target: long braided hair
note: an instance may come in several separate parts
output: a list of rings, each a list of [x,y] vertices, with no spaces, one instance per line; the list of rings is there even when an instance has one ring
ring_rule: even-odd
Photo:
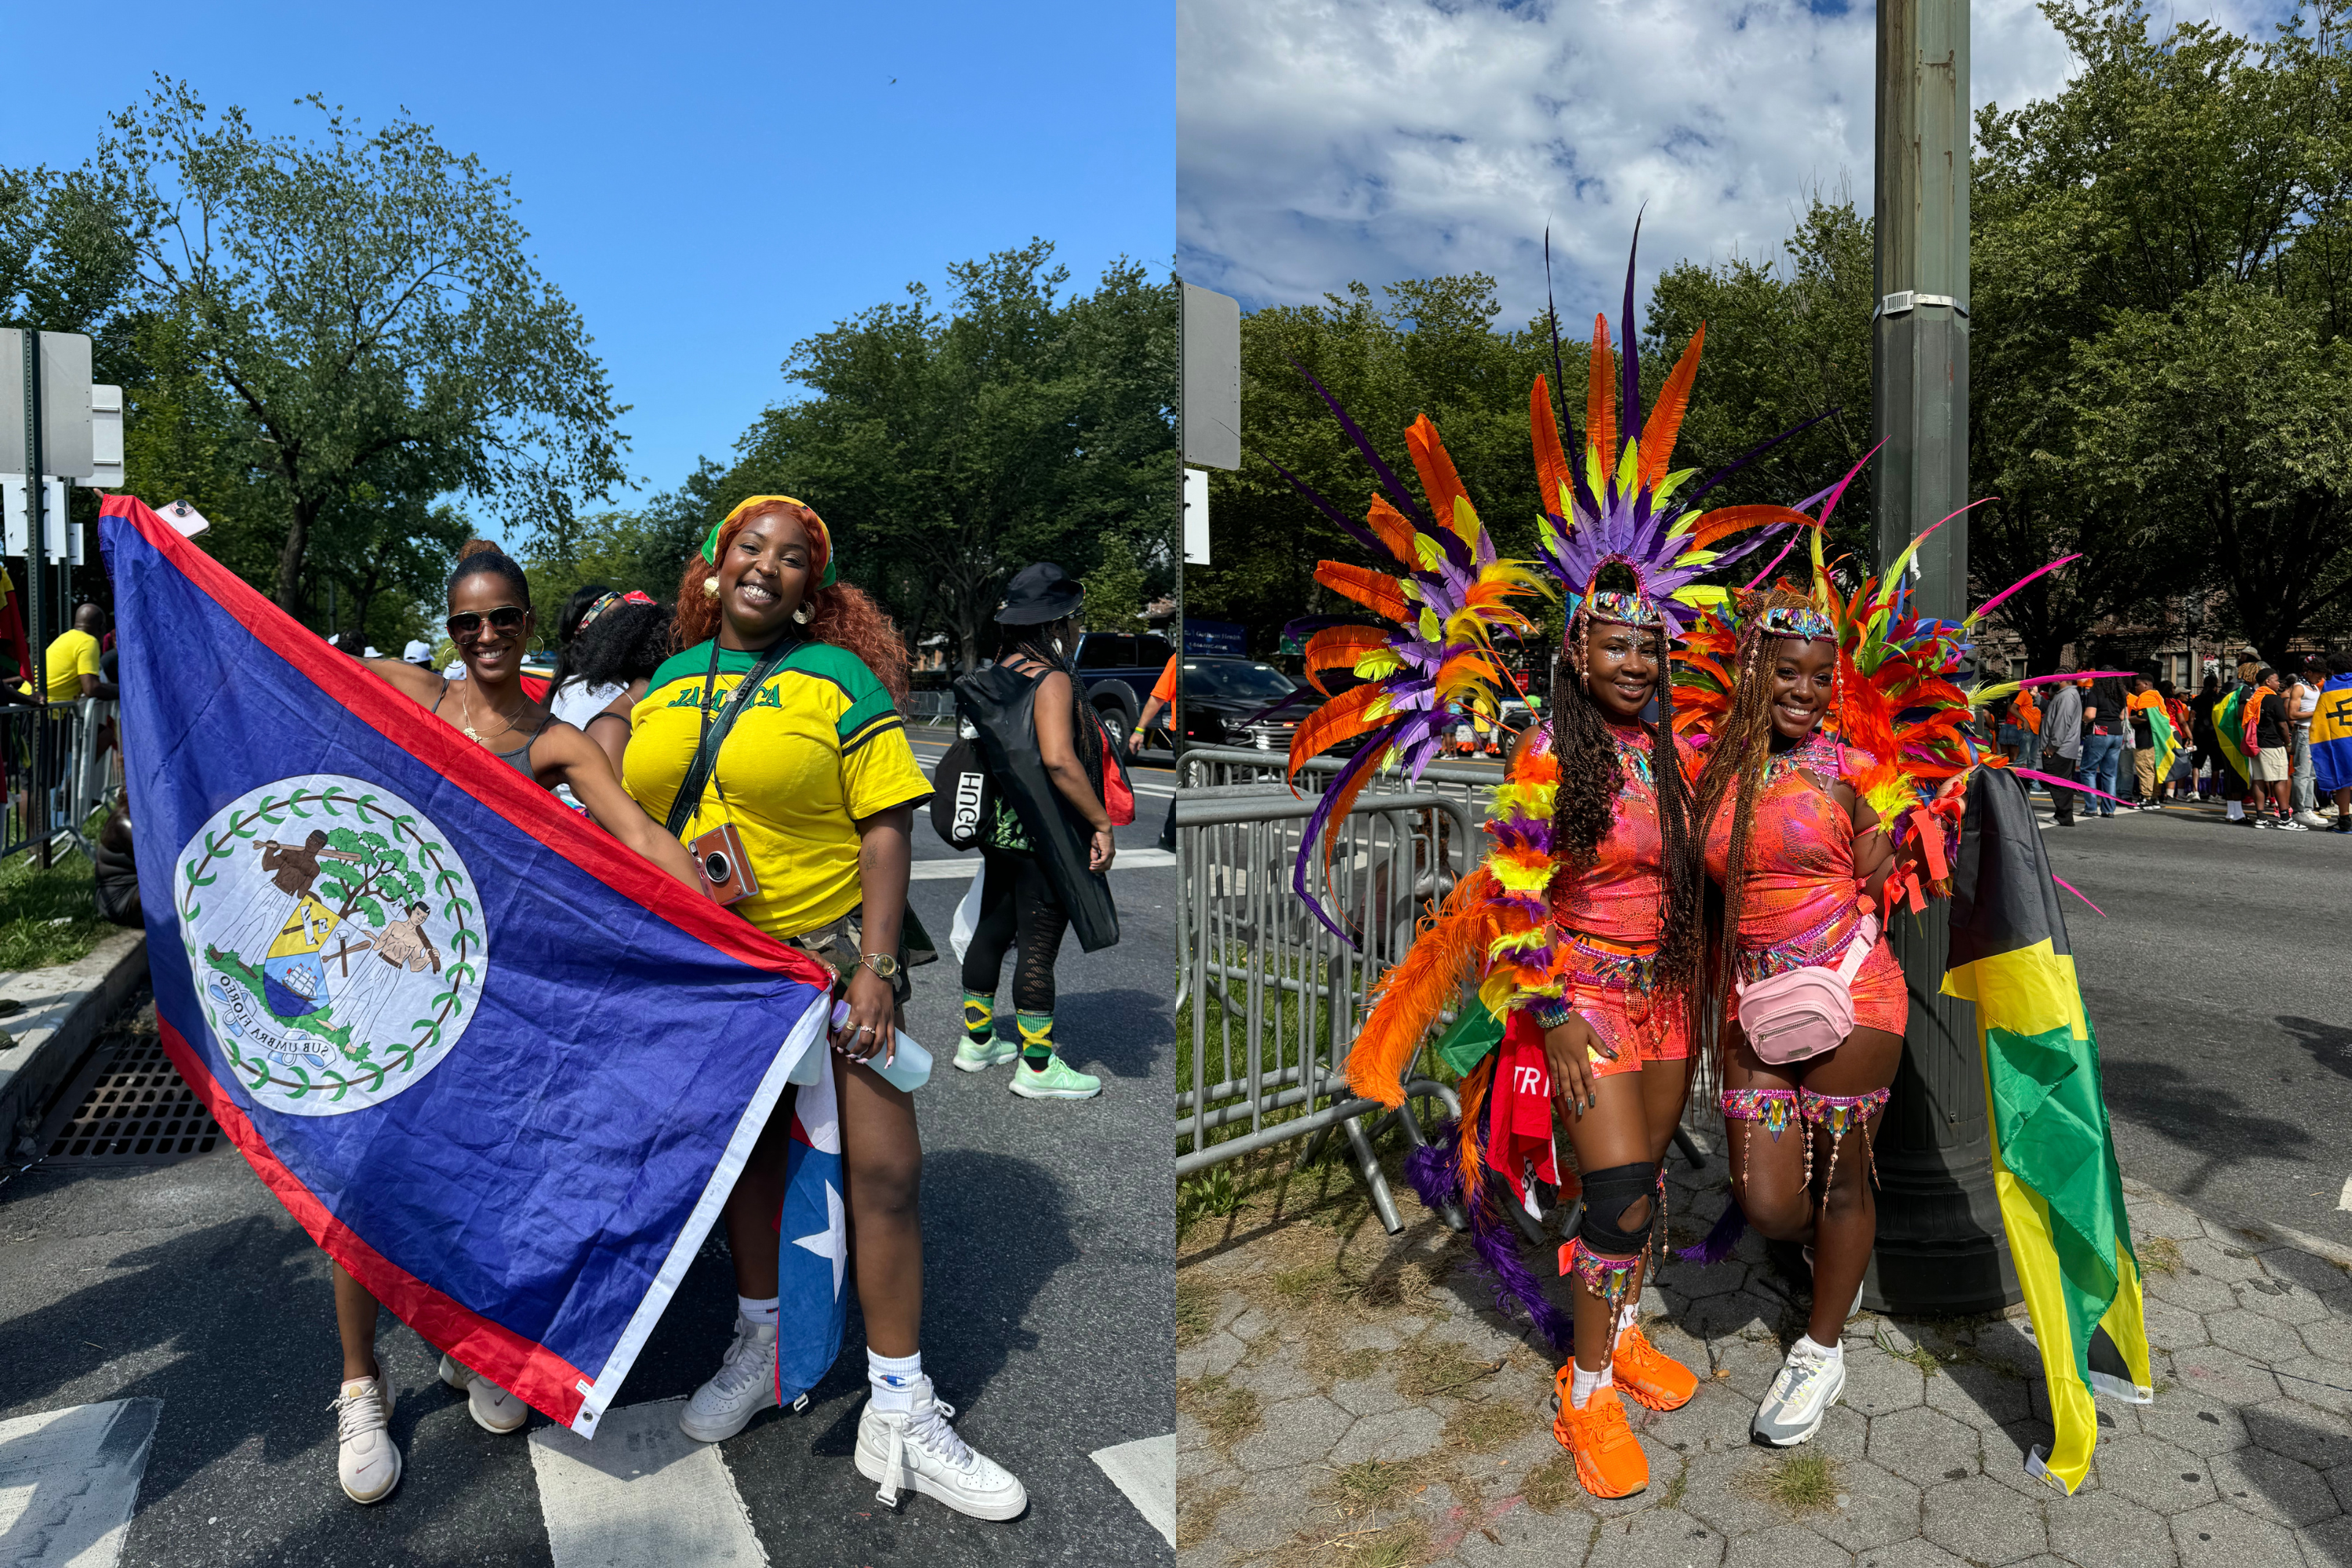
[[[1624,772],[1606,716],[1583,688],[1569,653],[1590,637],[1591,619],[1580,611],[1570,617],[1568,637],[1552,673],[1550,707],[1554,751],[1559,764],[1553,825],[1554,854],[1576,875],[1591,870],[1601,843],[1614,824]],[[1651,736],[1651,772],[1659,823],[1667,893],[1655,971],[1659,991],[1689,998],[1699,973],[1703,941],[1703,839],[1695,834],[1690,788],[1678,763],[1673,734],[1673,697],[1666,633],[1663,625],[1650,628],[1650,652],[1657,676],[1658,721]]]
[[[1073,742],[1080,763],[1097,799],[1105,801],[1104,758],[1107,733],[1099,715],[1086,699],[1083,681],[1076,667],[1076,617],[1071,616],[1061,622],[1002,628],[1004,652],[1027,658],[1067,676],[1071,687]],[[1056,642],[1067,640],[1070,651],[1061,652]]]
[[[1723,893],[1721,934],[1704,1018],[1720,1018],[1734,978],[1738,923],[1743,907],[1755,805],[1769,758],[1772,731],[1769,716],[1772,663],[1782,638],[1766,635],[1763,623],[1766,609],[1809,607],[1812,601],[1796,591],[1777,587],[1740,597],[1742,626],[1734,658],[1732,698],[1729,711],[1711,739],[1696,792],[1697,816],[1704,831],[1710,831],[1727,795],[1733,802]]]

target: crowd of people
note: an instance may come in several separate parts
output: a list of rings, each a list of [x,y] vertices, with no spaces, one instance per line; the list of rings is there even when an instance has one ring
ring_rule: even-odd
[[[2125,676],[2089,676],[2028,686],[1990,710],[1990,731],[2001,753],[2050,796],[2057,826],[2114,817],[2119,810],[2153,811],[2194,801],[2222,804],[2226,821],[2253,828],[2290,832],[2322,830],[2352,836],[2352,793],[2319,779],[2323,769],[2313,752],[2313,728],[2324,690],[2352,677],[2352,652],[2306,658],[2291,674],[2251,659],[2237,665],[2231,683],[2209,673],[2195,694],[2185,694],[2150,668]]]

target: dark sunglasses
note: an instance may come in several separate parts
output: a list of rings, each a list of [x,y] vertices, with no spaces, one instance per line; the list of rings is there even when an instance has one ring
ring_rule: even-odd
[[[488,613],[464,612],[449,616],[444,625],[454,641],[466,641],[479,637],[486,620],[491,630],[502,634],[511,633],[520,629],[530,613],[521,607],[509,605],[497,608]]]

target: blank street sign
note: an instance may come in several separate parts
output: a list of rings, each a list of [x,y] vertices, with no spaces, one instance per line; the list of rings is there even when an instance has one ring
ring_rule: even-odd
[[[90,477],[94,469],[91,432],[91,341],[83,334],[44,332],[40,334],[43,472],[53,477],[79,479]],[[0,328],[0,473],[26,473],[22,331]]]
[[[1181,287],[1181,420],[1184,464],[1236,470],[1241,465],[1239,374],[1238,302],[1232,298],[1185,283]]]

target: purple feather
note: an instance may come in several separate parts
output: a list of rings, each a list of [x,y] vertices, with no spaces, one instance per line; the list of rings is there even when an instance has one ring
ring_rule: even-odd
[[[1394,503],[1410,517],[1419,521],[1455,563],[1467,564],[1469,549],[1449,526],[1437,526],[1379,455],[1372,443],[1326,387],[1294,358],[1291,362],[1334,414],[1346,435],[1364,457]],[[1442,520],[1450,526],[1452,519]]]
[[[1720,1262],[1728,1258],[1748,1228],[1743,1211],[1735,1199],[1727,1202],[1724,1212],[1705,1237],[1696,1246],[1677,1250],[1676,1257],[1684,1261],[1707,1266]]]
[[[1423,1207],[1434,1214],[1461,1201],[1459,1162],[1459,1123],[1449,1117],[1437,1125],[1429,1142],[1408,1151],[1403,1168]]]
[[[1720,484],[1776,447],[1830,417],[1839,410],[1832,407],[1767,440],[1706,478],[1695,491],[1683,498],[1685,509],[1695,507],[1698,501]]]
[[[1301,495],[1336,524],[1374,554],[1375,558],[1395,559],[1392,552],[1365,524],[1348,516],[1279,463],[1267,457],[1265,461]],[[1410,570],[1417,563],[1409,561],[1399,563]]]
[[[1541,1286],[1520,1256],[1517,1235],[1482,1194],[1481,1201],[1469,1206],[1470,1233],[1482,1267],[1496,1291],[1496,1309],[1504,1310],[1507,1301],[1514,1301],[1528,1313],[1537,1331],[1555,1352],[1566,1353],[1573,1348],[1573,1325],[1571,1317],[1553,1304],[1543,1293]]]
[[[1361,747],[1325,787],[1316,808],[1302,831],[1300,848],[1294,868],[1294,890],[1320,922],[1352,948],[1360,945],[1307,889],[1308,868],[1316,862],[1315,848],[1326,829],[1333,809],[1349,784],[1390,751],[1391,731],[1377,731],[1366,737]]]
[[[1636,262],[1641,216],[1638,212],[1629,255],[1623,306],[1620,324],[1620,335],[1623,342],[1622,379],[1622,416],[1619,452],[1608,455],[1612,460],[1622,453],[1624,445],[1637,438],[1642,422],[1640,375],[1634,313]]]
[[[1547,225],[1544,237],[1544,254],[1547,280],[1547,321],[1549,328],[1555,373],[1555,390],[1560,399],[1560,421],[1565,437],[1563,451],[1571,455],[1578,452],[1572,419],[1570,414],[1568,391],[1561,354],[1558,317],[1552,291],[1549,242],[1549,228]],[[1572,471],[1580,473],[1581,464],[1572,461],[1569,464]],[[1547,497],[1543,500],[1547,511],[1556,498]]]

